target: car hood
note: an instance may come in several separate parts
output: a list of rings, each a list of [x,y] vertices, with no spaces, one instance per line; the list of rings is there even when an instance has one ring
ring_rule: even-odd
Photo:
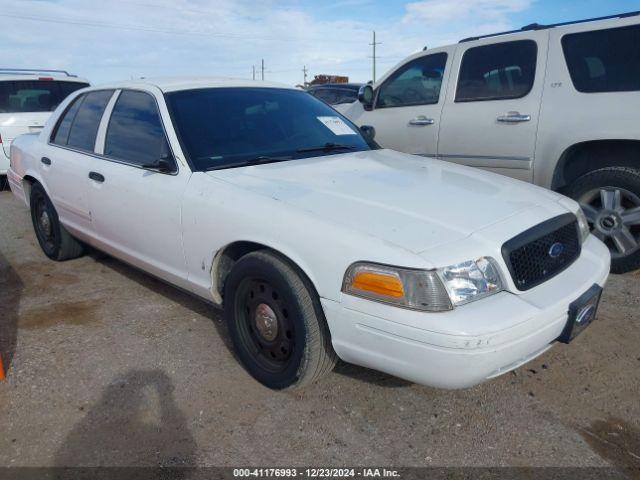
[[[415,253],[464,238],[488,226],[538,206],[546,204],[556,210],[561,209],[557,203],[561,196],[553,192],[502,176],[429,158],[405,154],[389,150],[376,150],[326,156],[254,166],[210,171],[208,175],[254,193],[288,204],[329,222],[336,223],[393,244]]]

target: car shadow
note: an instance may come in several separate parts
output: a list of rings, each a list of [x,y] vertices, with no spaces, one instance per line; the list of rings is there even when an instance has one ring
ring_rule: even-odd
[[[70,432],[56,454],[55,461],[54,477],[65,475],[65,469],[84,467],[169,467],[173,478],[185,478],[190,476],[191,468],[195,466],[197,445],[188,427],[186,417],[177,406],[173,395],[174,389],[172,381],[163,370],[132,370],[113,380],[103,393],[99,401],[88,410],[83,418]]]
[[[226,326],[222,320],[222,310],[200,298],[184,291],[174,286],[156,278],[105,253],[92,249],[87,254],[98,263],[114,271],[132,281],[156,293],[161,295],[170,301],[178,304],[196,314],[209,318],[215,327],[227,350],[233,355],[235,355],[231,341],[227,331]]]
[[[362,382],[367,383],[386,388],[402,388],[411,386],[413,383],[385,373],[345,362],[339,361],[334,369],[334,373]]]
[[[0,251],[0,356],[4,365],[5,373],[9,370],[15,354],[17,343],[19,311],[20,301],[24,287],[23,283],[5,256]]]

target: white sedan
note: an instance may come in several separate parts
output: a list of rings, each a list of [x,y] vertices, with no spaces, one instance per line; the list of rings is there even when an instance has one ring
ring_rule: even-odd
[[[330,371],[338,358],[423,384],[447,388],[468,387],[507,372],[536,357],[557,342],[569,342],[593,320],[609,268],[609,250],[592,235],[577,203],[556,193],[501,176],[427,158],[376,148],[369,129],[364,133],[330,107],[302,91],[265,83],[202,79],[163,80],[122,83],[80,90],[62,103],[40,134],[19,136],[12,145],[9,178],[13,193],[30,207],[36,236],[47,257],[58,261],[80,256],[86,243],[222,307],[237,354],[250,374],[267,386],[278,389],[308,384]]]

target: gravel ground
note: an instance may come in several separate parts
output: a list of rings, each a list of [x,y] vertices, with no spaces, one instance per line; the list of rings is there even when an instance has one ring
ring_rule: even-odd
[[[73,261],[58,263],[47,260],[37,246],[27,209],[6,192],[0,192],[0,347],[7,370],[7,379],[0,383],[0,466],[145,465],[269,465],[522,466],[640,466],[640,274],[611,276],[597,321],[570,346],[557,345],[541,357],[511,373],[469,390],[447,391],[420,386],[356,366],[341,364],[323,382],[296,393],[273,392],[256,383],[235,360],[220,313],[206,304],[98,252]]]

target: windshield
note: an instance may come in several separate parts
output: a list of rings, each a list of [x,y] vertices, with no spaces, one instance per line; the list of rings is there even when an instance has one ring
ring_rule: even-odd
[[[18,80],[14,81],[0,81],[0,113],[51,112],[70,94],[79,89],[89,86],[87,83],[49,80]]]
[[[184,150],[196,170],[207,170],[219,168],[228,168],[260,162],[281,161],[355,151],[369,150],[369,146],[354,125],[326,104],[303,91],[269,88],[244,88],[238,87],[185,90],[166,94],[174,125]]]

